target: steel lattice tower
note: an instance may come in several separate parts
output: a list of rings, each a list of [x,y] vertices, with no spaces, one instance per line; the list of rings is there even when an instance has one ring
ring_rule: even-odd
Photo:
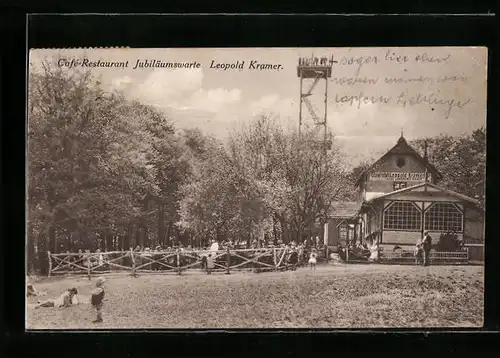
[[[299,117],[299,137],[300,135],[304,121],[303,114],[303,103],[306,106],[313,121],[316,126],[322,126],[324,131],[323,144],[326,153],[329,147],[328,138],[327,115],[328,93],[328,81],[331,76],[333,64],[337,62],[331,55],[330,59],[324,57],[318,58],[313,55],[308,58],[303,57],[299,58],[297,69],[297,75],[300,79],[300,94]],[[322,116],[318,115],[314,109],[312,104],[309,98],[313,93],[320,81],[321,83],[324,79],[324,115]],[[304,90],[304,86],[310,84],[305,92]]]

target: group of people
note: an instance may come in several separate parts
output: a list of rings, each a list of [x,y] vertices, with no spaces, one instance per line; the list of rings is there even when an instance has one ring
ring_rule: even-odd
[[[429,266],[430,264],[430,259],[429,259],[432,246],[432,238],[429,233],[430,232],[426,231],[422,240],[417,243],[414,250],[414,253],[417,265]]]
[[[304,266],[307,264],[311,270],[315,270],[318,261],[319,255],[318,251],[316,247],[308,247],[303,244],[296,245],[294,241],[289,245],[284,246],[287,250],[288,254],[287,263],[293,271],[299,266]]]
[[[129,250],[142,255],[152,254],[156,252],[185,251],[197,251],[210,249],[212,251],[216,251],[230,249],[245,249],[249,248],[253,249],[262,248],[270,248],[277,247],[284,248],[291,245],[296,245],[295,240],[289,244],[285,244],[282,239],[274,240],[259,240],[255,239],[250,242],[248,246],[246,241],[244,242],[234,241],[230,239],[219,241],[211,239],[209,244],[202,247],[194,247],[191,245],[183,245],[181,242],[176,245],[166,246],[168,245],[146,246],[138,245],[134,247],[130,246]],[[76,255],[74,256],[73,261],[88,261],[93,265],[99,265],[103,264],[104,258],[104,254],[109,253],[105,250],[97,249],[93,252],[89,249],[83,249],[79,248]],[[304,240],[301,245],[304,247],[314,247],[317,249],[321,249],[322,243],[319,236]],[[64,253],[71,254],[68,249]]]
[[[34,308],[36,309],[43,308],[59,308],[63,309],[68,308],[72,305],[76,305],[80,303],[78,296],[78,289],[74,287],[68,289],[55,299],[49,299],[44,301],[38,300]],[[90,303],[96,312],[96,318],[92,323],[103,323],[102,310],[104,303],[105,290],[104,287],[105,280],[103,277],[99,277],[96,281],[94,290],[92,290]],[[28,296],[32,295],[36,296],[41,295],[34,289],[33,285],[28,282],[28,290],[27,292]]]
[[[89,248],[84,250],[78,248],[77,255],[73,256],[68,256],[67,261],[69,262],[78,263],[83,266],[87,267],[88,266],[92,267],[97,266],[104,266],[104,258],[103,254],[99,248],[93,254]],[[70,255],[69,250],[66,250],[66,254]]]
[[[311,248],[310,252],[306,251],[303,245],[297,245],[292,241],[290,245],[283,244],[278,247],[282,248],[286,248],[287,256],[284,261],[287,269],[296,270],[298,266],[304,265],[307,255],[309,256],[307,262],[311,270],[315,270],[318,258],[318,253],[315,247]],[[205,247],[201,253],[201,269],[206,270],[207,274],[211,273],[215,266],[215,261],[217,254],[217,252],[221,250],[221,246],[224,248],[234,249],[234,244],[230,241],[226,242],[221,245],[215,240],[212,240],[210,247]],[[271,248],[271,245],[266,245],[266,247],[260,247],[263,248]],[[255,247],[255,242],[251,245]]]

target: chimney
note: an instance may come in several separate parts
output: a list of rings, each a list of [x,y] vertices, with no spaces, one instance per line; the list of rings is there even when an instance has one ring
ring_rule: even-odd
[[[427,140],[425,140],[424,145],[424,154],[423,158],[427,161],[428,161],[428,149]]]

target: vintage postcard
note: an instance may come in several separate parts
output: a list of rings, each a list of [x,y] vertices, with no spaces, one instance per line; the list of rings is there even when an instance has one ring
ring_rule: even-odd
[[[30,49],[28,66],[27,141],[26,329],[195,328],[417,328],[482,327],[484,311],[484,287],[487,49],[483,47],[423,47],[375,48],[316,48]]]

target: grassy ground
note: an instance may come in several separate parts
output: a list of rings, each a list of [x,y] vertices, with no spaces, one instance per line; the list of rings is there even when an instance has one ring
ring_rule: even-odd
[[[296,272],[240,273],[203,275],[199,273],[189,273],[181,276],[171,275],[145,275],[135,278],[123,275],[107,277],[104,313],[104,324],[92,324],[95,314],[88,303],[89,295],[95,284],[95,277],[90,282],[86,277],[47,278],[36,281],[35,288],[48,294],[42,299],[55,297],[69,287],[79,288],[82,303],[66,309],[42,308],[36,310],[32,307],[38,298],[28,297],[27,314],[27,329],[120,328],[313,328],[436,327],[477,327],[483,325],[483,266],[434,266],[428,267],[387,265],[325,265],[312,272],[305,268],[299,268]]]

